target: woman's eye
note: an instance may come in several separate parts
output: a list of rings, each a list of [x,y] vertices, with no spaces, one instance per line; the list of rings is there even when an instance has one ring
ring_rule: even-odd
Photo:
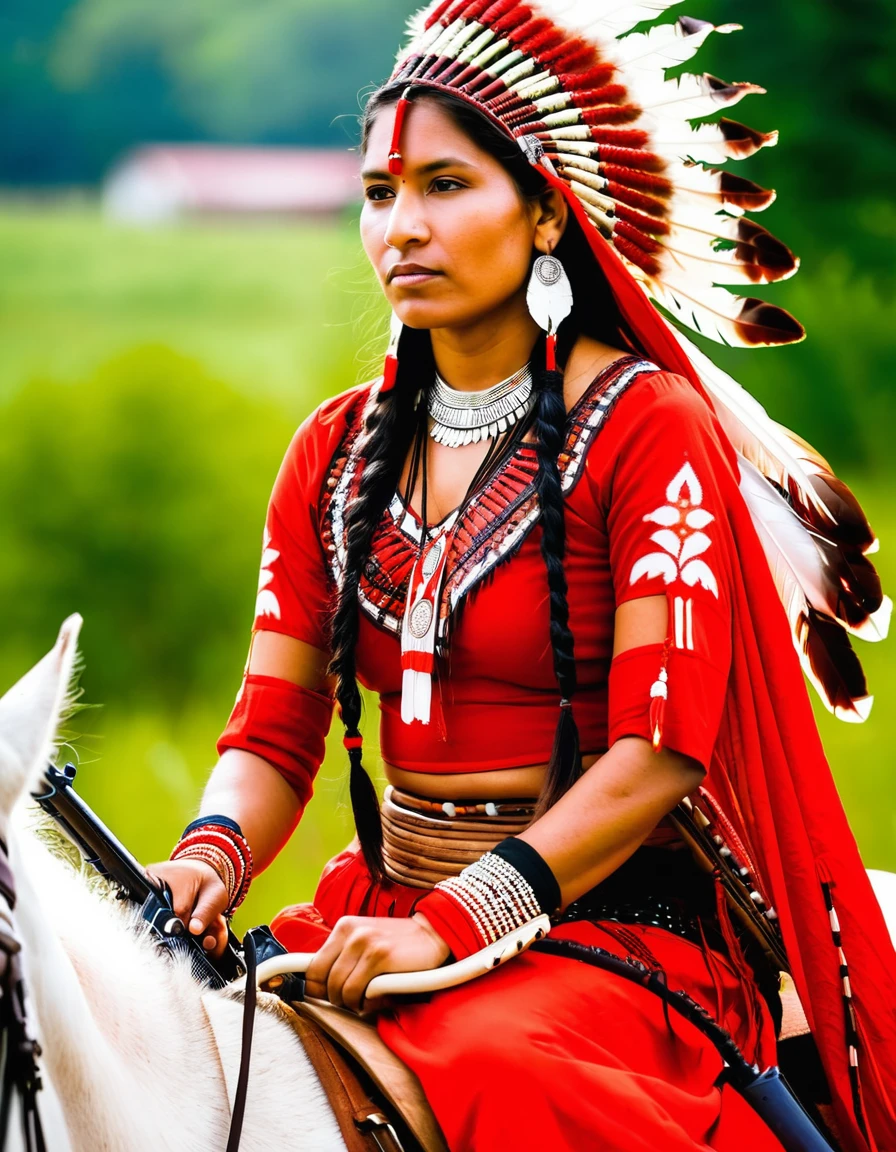
[[[393,194],[392,189],[387,186],[370,186],[365,191],[365,198],[372,201],[380,201],[386,199]]]
[[[451,191],[455,188],[462,188],[465,186],[453,178],[443,177],[433,181],[433,188],[439,191]],[[454,187],[440,187],[444,185],[449,185]]]

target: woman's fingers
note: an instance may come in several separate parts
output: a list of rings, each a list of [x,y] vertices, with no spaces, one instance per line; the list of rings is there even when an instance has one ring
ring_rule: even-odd
[[[227,890],[220,878],[209,869],[209,875],[202,877],[196,891],[194,905],[188,914],[189,918],[188,928],[191,934],[198,935],[211,927],[216,918],[220,916],[227,906],[228,896]]]
[[[362,955],[352,970],[345,979],[340,990],[341,1002],[344,1007],[359,1014],[367,1005],[364,998],[365,991],[373,976],[377,974],[375,964],[370,957]]]
[[[365,962],[365,956],[356,949],[348,948],[343,951],[331,967],[327,981],[327,999],[334,1004],[355,1010],[360,1003],[364,989],[369,981],[369,976],[365,979],[363,974],[370,971],[369,962]]]
[[[438,967],[449,955],[448,946],[428,923],[402,918],[390,919],[382,918],[344,917],[337,924],[330,936],[314,958],[306,974],[306,990],[310,996],[329,999],[333,1003],[357,1012],[383,1007],[385,1000],[365,1001],[364,994],[370,981],[379,973],[427,970]]]
[[[208,926],[203,941],[203,948],[216,958],[223,954],[228,941],[228,925],[223,915],[217,915]]]
[[[324,944],[317,952],[305,975],[306,994],[318,999],[327,999],[327,989],[328,979],[331,967],[342,951],[345,943],[345,930],[340,921]]]
[[[318,952],[306,973],[306,992],[317,998],[325,998],[335,1005],[344,1006],[343,987],[366,950],[369,922],[365,918],[345,917],[339,920],[330,936]]]
[[[193,935],[199,935],[208,927],[216,916],[225,910],[228,898],[227,890],[222,880],[211,866],[203,862],[194,860],[180,860],[157,863],[147,869],[149,875],[158,883],[168,884],[172,906],[176,915],[186,924]]]

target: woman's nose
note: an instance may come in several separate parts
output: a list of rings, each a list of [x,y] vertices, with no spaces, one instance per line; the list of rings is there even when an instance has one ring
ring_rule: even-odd
[[[429,238],[429,230],[421,200],[408,189],[399,187],[388,215],[384,239],[385,244],[389,247],[401,250],[411,243],[425,243]]]

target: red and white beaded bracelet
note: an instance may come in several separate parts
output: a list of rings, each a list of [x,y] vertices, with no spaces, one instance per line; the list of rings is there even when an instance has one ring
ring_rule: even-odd
[[[226,825],[211,821],[197,825],[192,825],[172,851],[170,860],[197,859],[209,864],[217,873],[228,891],[228,902],[226,914],[231,914],[244,900],[250,887],[253,870],[252,854],[248,843],[240,832]]]

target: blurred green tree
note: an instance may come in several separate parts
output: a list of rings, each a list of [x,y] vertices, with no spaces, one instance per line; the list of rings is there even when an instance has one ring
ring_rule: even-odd
[[[0,681],[10,683],[47,648],[64,616],[75,610],[84,616],[85,685],[91,702],[118,702],[175,713],[186,700],[235,692],[248,638],[265,505],[273,480],[294,426],[275,405],[246,397],[207,375],[197,363],[161,347],[143,347],[101,365],[91,378],[72,386],[44,380],[29,383],[3,408],[0,444],[0,619]]]

